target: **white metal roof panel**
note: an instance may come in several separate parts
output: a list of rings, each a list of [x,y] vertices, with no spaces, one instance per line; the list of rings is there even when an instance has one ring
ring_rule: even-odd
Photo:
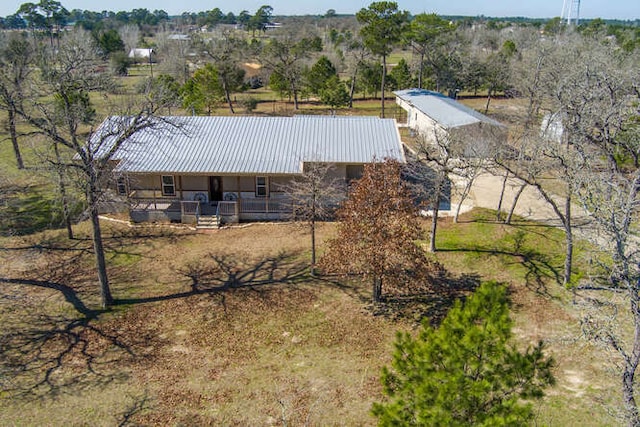
[[[480,122],[487,123],[495,126],[504,127],[502,124],[440,93],[421,89],[409,89],[393,92],[396,96],[412,105],[424,114],[430,117],[446,128],[458,127]]]
[[[248,174],[301,174],[302,163],[312,161],[338,163],[368,163],[375,159],[393,158],[404,161],[402,146],[394,120],[373,117],[317,116],[271,117],[251,117],[247,116],[209,117],[194,116],[190,117],[165,117],[154,126],[140,131],[127,141],[112,158],[119,161],[118,170],[134,173]],[[102,132],[108,131],[110,121],[118,118],[106,119],[97,132],[95,138],[99,139]]]

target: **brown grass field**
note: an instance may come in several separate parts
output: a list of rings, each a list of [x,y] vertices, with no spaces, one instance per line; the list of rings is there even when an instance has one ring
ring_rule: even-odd
[[[557,363],[555,371],[558,383],[541,402],[535,402],[538,425],[614,425],[604,406],[618,397],[602,353],[579,338],[579,306],[571,304],[571,295],[557,284],[553,275],[561,268],[561,232],[524,223],[511,227],[489,221],[490,215],[476,210],[457,224],[442,220],[437,258],[450,271],[451,283],[416,301],[407,300],[380,313],[369,305],[369,286],[330,278],[311,279],[305,269],[309,251],[308,234],[299,225],[283,223],[257,224],[205,233],[166,227],[131,228],[103,221],[106,227],[110,277],[117,304],[110,312],[100,312],[86,223],[78,226],[78,239],[68,242],[57,231],[0,241],[0,317],[2,337],[0,410],[4,425],[358,425],[375,425],[369,413],[372,402],[382,399],[379,377],[382,366],[389,363],[396,331],[414,331],[421,316],[439,319],[455,297],[465,295],[453,286],[463,276],[475,281],[495,279],[509,284],[513,302],[514,334],[520,347],[543,339]],[[181,271],[195,262],[211,263],[217,255],[219,270],[196,287]],[[324,224],[320,230],[320,242],[333,232],[334,224]]]

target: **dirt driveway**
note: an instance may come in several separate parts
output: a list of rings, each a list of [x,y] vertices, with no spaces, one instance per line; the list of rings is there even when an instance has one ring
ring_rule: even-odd
[[[473,207],[480,207],[492,209],[497,209],[504,177],[486,172],[476,178],[469,197],[463,203],[463,209],[469,209]],[[520,216],[525,219],[538,221],[554,225],[561,226],[560,222],[557,216],[551,207],[533,187],[527,186],[521,195],[515,210],[515,214]],[[502,212],[508,212],[511,208],[512,204],[516,194],[520,186],[520,182],[514,179],[509,179],[505,188],[505,193],[502,204]],[[584,211],[577,206],[573,206],[572,209],[574,218],[584,218]],[[564,203],[560,198],[556,198],[556,203],[564,210]]]

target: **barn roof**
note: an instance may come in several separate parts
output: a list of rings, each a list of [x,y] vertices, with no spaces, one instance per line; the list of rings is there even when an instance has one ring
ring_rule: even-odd
[[[164,117],[153,126],[139,131],[118,150],[112,158],[119,161],[116,169],[131,173],[256,174],[301,174],[303,162],[318,162],[360,164],[388,158],[405,161],[400,137],[394,120],[371,117],[302,116],[288,117],[251,117],[247,116],[209,117],[192,116],[188,117]],[[108,149],[110,137],[105,137],[122,121],[122,117],[111,117],[104,121],[94,136],[94,143],[102,138],[105,143],[103,150]]]
[[[481,122],[495,126],[504,127],[501,123],[482,114],[440,93],[421,89],[407,89],[394,92],[397,97],[408,103],[446,128],[452,128]]]

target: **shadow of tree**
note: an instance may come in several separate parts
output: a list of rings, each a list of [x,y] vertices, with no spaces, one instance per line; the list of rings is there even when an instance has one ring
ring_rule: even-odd
[[[456,300],[465,298],[481,284],[481,278],[475,274],[465,274],[455,277],[442,269],[439,274],[431,279],[430,283],[426,283],[421,287],[413,287],[410,293],[390,295],[385,296],[381,304],[372,304],[368,306],[374,315],[380,315],[393,320],[409,320],[419,324],[426,318],[434,326],[440,323]]]
[[[555,265],[551,256],[535,248],[529,247],[525,244],[526,234],[523,230],[519,229],[510,236],[510,242],[503,245],[503,247],[489,247],[480,243],[464,247],[440,249],[439,251],[444,253],[448,252],[465,253],[479,256],[482,255],[487,255],[491,257],[501,257],[501,262],[508,267],[515,265],[521,266],[524,270],[524,278],[526,287],[540,295],[544,295],[548,297],[552,297],[547,287],[549,282],[562,283],[561,265]],[[540,232],[542,236],[545,236],[544,232]],[[527,234],[531,231],[527,229]]]
[[[275,256],[254,260],[238,255],[234,255],[209,253],[196,259],[174,267],[173,271],[187,281],[190,289],[187,291],[146,297],[117,299],[113,300],[115,305],[126,305],[148,303],[187,297],[202,294],[213,294],[240,288],[255,288],[266,285],[292,285],[312,280],[308,270],[308,264],[298,260],[298,254],[283,252]]]
[[[91,304],[97,302],[97,290],[92,263],[93,246],[89,238],[64,239],[51,232],[35,236],[29,236],[14,242],[14,246],[0,248],[0,253],[20,260],[20,269],[11,268],[11,262],[0,274],[0,318],[4,324],[0,337],[0,392],[6,397],[29,399],[51,397],[89,387],[103,386],[111,382],[124,379],[126,375],[120,367],[139,356],[134,349],[142,348],[148,337],[143,334],[123,334],[109,322],[100,321],[105,311],[91,308]],[[116,252],[131,244],[131,239],[143,239],[144,235],[125,231],[108,240]],[[165,232],[152,237],[167,237]],[[57,295],[64,301],[60,304]]]
[[[103,386],[111,382],[124,379],[125,375],[119,368],[143,355],[136,350],[145,347],[155,337],[139,333],[121,333],[114,322],[99,321],[105,311],[88,308],[78,292],[79,283],[88,281],[85,269],[81,267],[76,254],[70,257],[67,252],[65,260],[54,255],[56,268],[46,269],[35,277],[20,278],[0,277],[0,283],[5,285],[0,292],[0,311],[19,300],[24,303],[20,308],[20,316],[6,316],[14,320],[4,324],[4,332],[0,337],[0,367],[2,374],[0,390],[15,397],[32,398],[56,395],[89,386]],[[298,261],[298,255],[291,253],[281,253],[275,256],[255,260],[227,255],[209,254],[201,258],[201,264],[179,268],[177,273],[190,281],[188,291],[136,298],[116,299],[115,305],[133,305],[184,298],[202,294],[221,295],[220,305],[224,307],[224,293],[240,288],[257,290],[268,285],[291,285],[310,280],[307,263]],[[53,291],[63,297],[73,310],[53,314],[40,304],[19,296],[21,288],[38,289]],[[265,298],[273,297],[265,292]]]
[[[119,415],[118,420],[118,427],[123,427],[129,425],[138,425],[132,422],[132,418],[140,412],[150,408],[150,399],[146,390],[142,395],[138,396],[129,396],[132,401]]]
[[[133,347],[142,341],[134,342],[120,337],[96,321],[102,312],[88,308],[82,301],[74,289],[67,285],[54,282],[0,277],[0,283],[20,287],[39,288],[58,291],[74,309],[74,313],[47,313],[37,299],[22,298],[22,304],[19,317],[3,316],[4,333],[0,337],[0,364],[3,372],[0,389],[12,397],[33,398],[56,395],[76,389],[81,389],[89,385],[98,386],[123,378],[122,372],[113,368],[118,364],[136,356]]]

